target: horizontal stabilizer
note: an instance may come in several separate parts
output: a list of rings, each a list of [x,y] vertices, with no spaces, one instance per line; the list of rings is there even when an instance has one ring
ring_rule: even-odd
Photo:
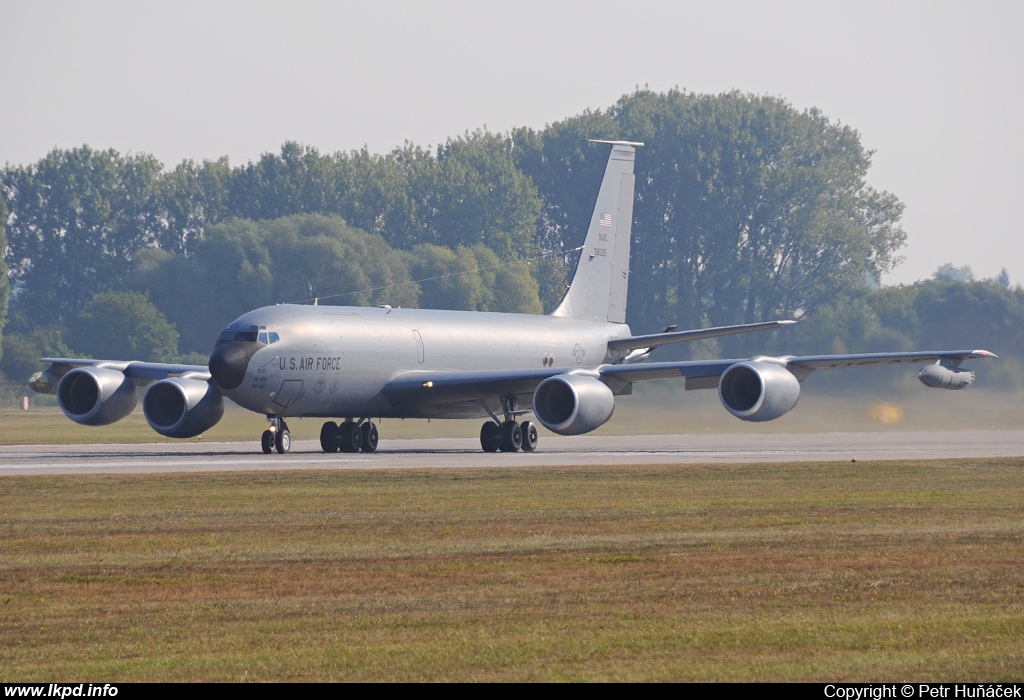
[[[794,320],[782,320],[759,323],[681,331],[629,337],[616,339],[609,341],[608,346],[609,350],[628,350],[642,348],[652,348],[669,344],[758,331],[773,329],[795,324]]]

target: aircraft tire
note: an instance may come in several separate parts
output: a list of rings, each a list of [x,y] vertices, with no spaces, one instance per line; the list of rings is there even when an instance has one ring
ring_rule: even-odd
[[[379,432],[377,426],[370,421],[365,421],[360,428],[362,441],[361,450],[365,453],[372,453],[376,451],[379,440]]]
[[[328,421],[323,424],[320,433],[320,442],[323,452],[328,453],[334,453],[338,451],[338,425],[332,421]]]
[[[517,452],[521,449],[523,441],[523,436],[521,427],[517,421],[506,421],[501,427],[500,450],[504,452]]]
[[[269,430],[265,430],[261,437],[261,446],[264,454],[271,454],[274,449],[274,438],[273,433]]]
[[[530,421],[525,421],[521,424],[522,436],[522,450],[525,452],[532,452],[536,450],[539,438],[536,424]]]
[[[290,451],[291,441],[290,431],[286,429],[279,431],[275,437],[275,448],[279,454],[285,454]]]
[[[480,434],[480,440],[483,451],[490,453],[497,452],[500,446],[501,440],[501,429],[495,422],[488,421],[483,424]]]
[[[361,430],[357,424],[350,421],[346,421],[339,426],[338,435],[338,446],[341,452],[352,453],[360,451],[362,444],[362,434]]]

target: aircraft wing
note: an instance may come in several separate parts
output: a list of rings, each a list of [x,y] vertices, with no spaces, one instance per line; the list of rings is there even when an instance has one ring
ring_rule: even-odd
[[[391,402],[434,403],[442,404],[532,393],[543,379],[562,374],[583,374],[627,382],[685,378],[687,390],[717,387],[719,377],[730,367],[740,362],[759,361],[780,365],[789,369],[801,380],[815,370],[851,368],[886,365],[917,364],[940,361],[955,367],[965,359],[994,358],[994,354],[984,350],[957,350],[896,353],[880,353],[741,358],[700,361],[648,362],[633,364],[611,364],[581,369],[547,368],[508,370],[419,370],[402,373],[391,380],[384,388],[384,394]]]
[[[632,365],[606,365],[599,368],[602,376],[610,376],[623,381],[636,381],[677,378],[685,378],[687,390],[711,388],[716,388],[719,377],[731,366],[739,362],[762,361],[780,365],[788,369],[801,381],[815,370],[841,369],[876,366],[931,363],[938,361],[954,368],[967,359],[996,358],[996,354],[983,350],[957,350],[890,353],[864,353],[860,354],[765,357],[703,361],[641,363]]]
[[[41,362],[51,364],[46,370],[36,374],[30,379],[29,384],[37,393],[54,393],[59,379],[71,369],[88,366],[119,371],[139,385],[144,385],[156,380],[188,374],[193,378],[206,381],[210,379],[210,373],[206,366],[164,363],[86,359],[52,358],[42,358]]]
[[[628,365],[605,365],[580,369],[550,368],[507,370],[418,370],[402,373],[391,380],[383,390],[386,397],[394,403],[405,401],[416,403],[452,403],[461,400],[472,400],[533,393],[539,383],[550,377],[565,374],[583,374],[589,376],[605,376],[627,382],[658,379],[719,376],[730,366],[743,359],[710,361],[643,363]]]
[[[955,367],[965,359],[997,358],[995,354],[985,350],[934,351],[891,353],[872,353],[840,355],[787,356],[783,358],[789,366],[794,366],[810,370],[841,369],[859,367],[886,365],[915,364],[943,361]]]

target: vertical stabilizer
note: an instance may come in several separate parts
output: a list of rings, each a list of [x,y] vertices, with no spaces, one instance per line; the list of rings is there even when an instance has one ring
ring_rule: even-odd
[[[611,152],[582,251],[568,291],[551,316],[606,322],[624,323],[628,282],[634,183],[634,169],[635,151],[642,143],[619,141],[596,141],[592,142],[612,144]]]

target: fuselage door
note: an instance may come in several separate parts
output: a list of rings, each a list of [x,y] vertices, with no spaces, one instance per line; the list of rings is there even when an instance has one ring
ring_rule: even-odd
[[[418,330],[413,330],[413,333],[416,344],[417,352],[417,359],[420,364],[424,363],[425,357],[424,343],[421,335]]]

